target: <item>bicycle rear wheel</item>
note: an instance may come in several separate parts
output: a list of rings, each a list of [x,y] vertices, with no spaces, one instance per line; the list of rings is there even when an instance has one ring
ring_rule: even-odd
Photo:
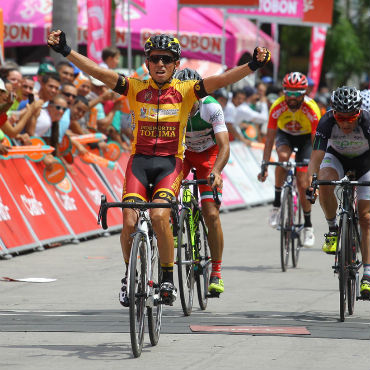
[[[152,247],[151,274],[151,280],[153,284],[153,306],[147,307],[148,322],[148,326],[150,341],[152,346],[154,346],[158,343],[160,334],[162,318],[162,305],[160,302],[160,294],[161,270],[158,249],[157,247]]]
[[[339,275],[339,280],[340,302],[340,319],[343,323],[345,319],[347,296],[348,272],[347,265],[348,257],[347,257],[350,246],[350,231],[348,214],[344,213],[343,216],[341,229],[340,236],[340,249],[338,257],[338,261],[339,267],[338,271]]]
[[[195,267],[195,277],[197,285],[197,289],[198,301],[201,309],[204,310],[206,309],[208,301],[208,289],[211,270],[211,259],[207,236],[207,230],[203,219],[201,216],[199,223],[199,233],[196,237],[196,248],[198,248],[198,252],[197,259]]]
[[[295,193],[294,198],[295,196],[296,201],[293,202],[293,218],[294,228],[295,234],[296,234],[294,238],[292,238],[292,263],[294,268],[296,268],[298,264],[300,250],[302,246],[301,237],[301,227],[303,224],[303,211],[299,196],[297,189],[295,189]]]
[[[281,265],[282,271],[285,272],[288,266],[289,256],[292,240],[293,213],[292,197],[292,193],[289,187],[284,187],[283,191],[280,215],[280,245]]]
[[[134,357],[140,357],[144,340],[145,320],[146,289],[147,279],[146,273],[147,267],[146,265],[147,261],[146,247],[147,243],[145,238],[142,234],[137,233],[134,238],[131,251],[130,262],[129,294],[130,333],[132,350]]]
[[[189,316],[191,313],[193,304],[194,286],[194,276],[193,255],[193,251],[189,221],[189,210],[183,208],[180,214],[178,234],[177,257],[178,274],[180,297],[182,308],[185,316]]]

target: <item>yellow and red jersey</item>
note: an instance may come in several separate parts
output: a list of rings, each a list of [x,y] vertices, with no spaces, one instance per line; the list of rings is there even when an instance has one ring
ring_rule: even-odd
[[[285,96],[281,96],[273,103],[270,109],[269,115],[268,128],[271,129],[279,129],[291,135],[299,135],[314,134],[319,121],[321,117],[321,113],[319,108],[315,101],[307,96],[305,96],[300,109],[294,112],[290,111],[285,100]]]
[[[173,79],[159,89],[155,82],[151,78],[144,81],[138,79],[121,76],[114,91],[127,96],[132,113],[132,126],[134,139],[132,145],[132,154],[141,154],[159,156],[167,156],[172,155],[182,159],[185,148],[185,135],[188,117],[192,107],[195,102],[206,95],[201,81],[190,80],[184,81]]]

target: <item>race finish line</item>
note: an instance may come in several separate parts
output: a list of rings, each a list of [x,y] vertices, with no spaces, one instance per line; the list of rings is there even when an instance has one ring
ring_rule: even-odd
[[[215,333],[219,332],[234,333],[257,334],[278,334],[301,335],[311,335],[311,334],[306,327],[292,327],[258,326],[210,326],[194,325],[190,325],[191,332],[211,332]]]

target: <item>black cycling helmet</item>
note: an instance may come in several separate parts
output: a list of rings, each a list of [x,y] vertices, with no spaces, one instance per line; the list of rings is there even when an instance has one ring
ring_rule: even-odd
[[[189,80],[201,80],[202,78],[199,74],[199,73],[194,70],[189,68],[185,68],[185,69],[180,70],[175,73],[174,78],[176,78],[182,81]]]
[[[334,111],[342,113],[347,113],[357,111],[361,109],[362,103],[362,99],[360,91],[353,87],[343,86],[333,91],[331,97],[331,105]]]
[[[177,38],[164,34],[152,36],[146,41],[144,46],[144,50],[146,57],[149,57],[151,50],[166,50],[172,52],[176,60],[179,60],[181,53],[181,47],[179,42]]]

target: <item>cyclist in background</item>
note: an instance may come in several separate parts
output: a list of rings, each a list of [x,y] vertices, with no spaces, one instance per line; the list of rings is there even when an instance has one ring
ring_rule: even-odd
[[[306,95],[308,84],[307,77],[303,74],[299,72],[292,72],[285,75],[283,82],[283,89],[284,94],[275,101],[270,108],[267,134],[263,157],[263,161],[269,161],[276,136],[276,148],[279,161],[288,161],[294,148],[298,148],[295,160],[299,162],[309,161],[312,148],[312,142],[318,122],[321,116],[320,111],[315,101]],[[309,184],[307,172],[307,167],[297,168],[297,183],[300,199],[304,213],[303,245],[307,247],[312,247],[315,241],[311,219],[311,204],[306,198],[305,192]],[[275,172],[275,196],[269,222],[272,227],[277,227],[279,223],[280,213],[282,187],[286,176],[286,170],[278,165]],[[267,171],[263,174],[259,174],[258,179],[263,182],[267,176]]]
[[[308,169],[308,173],[311,179],[313,174],[318,174],[318,180],[340,180],[350,170],[355,171],[355,179],[361,181],[370,181],[370,112],[361,109],[362,99],[359,90],[353,87],[343,86],[333,91],[331,98],[332,110],[326,113],[321,119],[318,125],[313,145],[313,149]],[[364,270],[360,291],[363,298],[370,299],[370,188],[363,186],[357,188],[357,202],[361,235],[361,251]],[[337,248],[338,234],[338,226],[336,221],[337,201],[334,191],[335,186],[321,186],[319,198],[321,207],[328,223],[329,231],[325,236],[325,242],[322,248],[327,254],[335,254]]]
[[[221,275],[221,269],[224,241],[219,212],[220,205],[217,206],[213,198],[212,188],[218,187],[219,198],[221,199],[222,179],[221,173],[229,158],[230,150],[228,132],[225,122],[221,105],[212,96],[207,96],[194,104],[189,117],[187,125],[185,142],[186,148],[184,156],[183,169],[184,179],[189,173],[191,168],[196,168],[198,179],[209,179],[212,172],[215,176],[215,180],[211,187],[208,185],[199,185],[202,207],[202,211],[208,230],[208,240],[211,252],[212,266],[212,270],[208,289],[210,293],[222,293],[224,290],[224,284]],[[174,77],[182,81],[191,80],[201,81],[201,77],[196,71],[186,68],[176,73]]]
[[[116,92],[127,96],[133,117],[133,134],[132,151],[127,167],[122,201],[145,201],[152,200],[158,203],[168,202],[177,196],[182,178],[182,161],[184,150],[185,134],[188,116],[195,102],[220,88],[236,82],[266,64],[270,57],[270,52],[264,48],[256,48],[252,59],[249,63],[231,69],[220,75],[208,77],[199,81],[180,81],[172,77],[180,64],[181,47],[177,39],[169,35],[161,35],[151,36],[144,45],[146,64],[151,77],[144,81],[118,74],[114,71],[100,67],[92,61],[73,50],[67,45],[64,32],[59,30],[51,32],[48,38],[48,45],[64,56],[81,70],[101,81]],[[162,282],[160,288],[161,299],[166,304],[172,305],[178,293],[173,281],[174,249],[173,237],[169,222],[170,209],[159,208],[152,210],[151,215],[153,227],[157,237],[162,271]],[[123,227],[121,235],[121,244],[127,273],[132,239],[130,235],[134,232],[137,219],[135,210],[123,209]],[[127,294],[127,280],[125,275],[120,293],[120,302],[125,306],[129,305]],[[154,187],[150,195],[148,185],[152,183]],[[219,180],[215,180],[215,186],[220,186]]]

